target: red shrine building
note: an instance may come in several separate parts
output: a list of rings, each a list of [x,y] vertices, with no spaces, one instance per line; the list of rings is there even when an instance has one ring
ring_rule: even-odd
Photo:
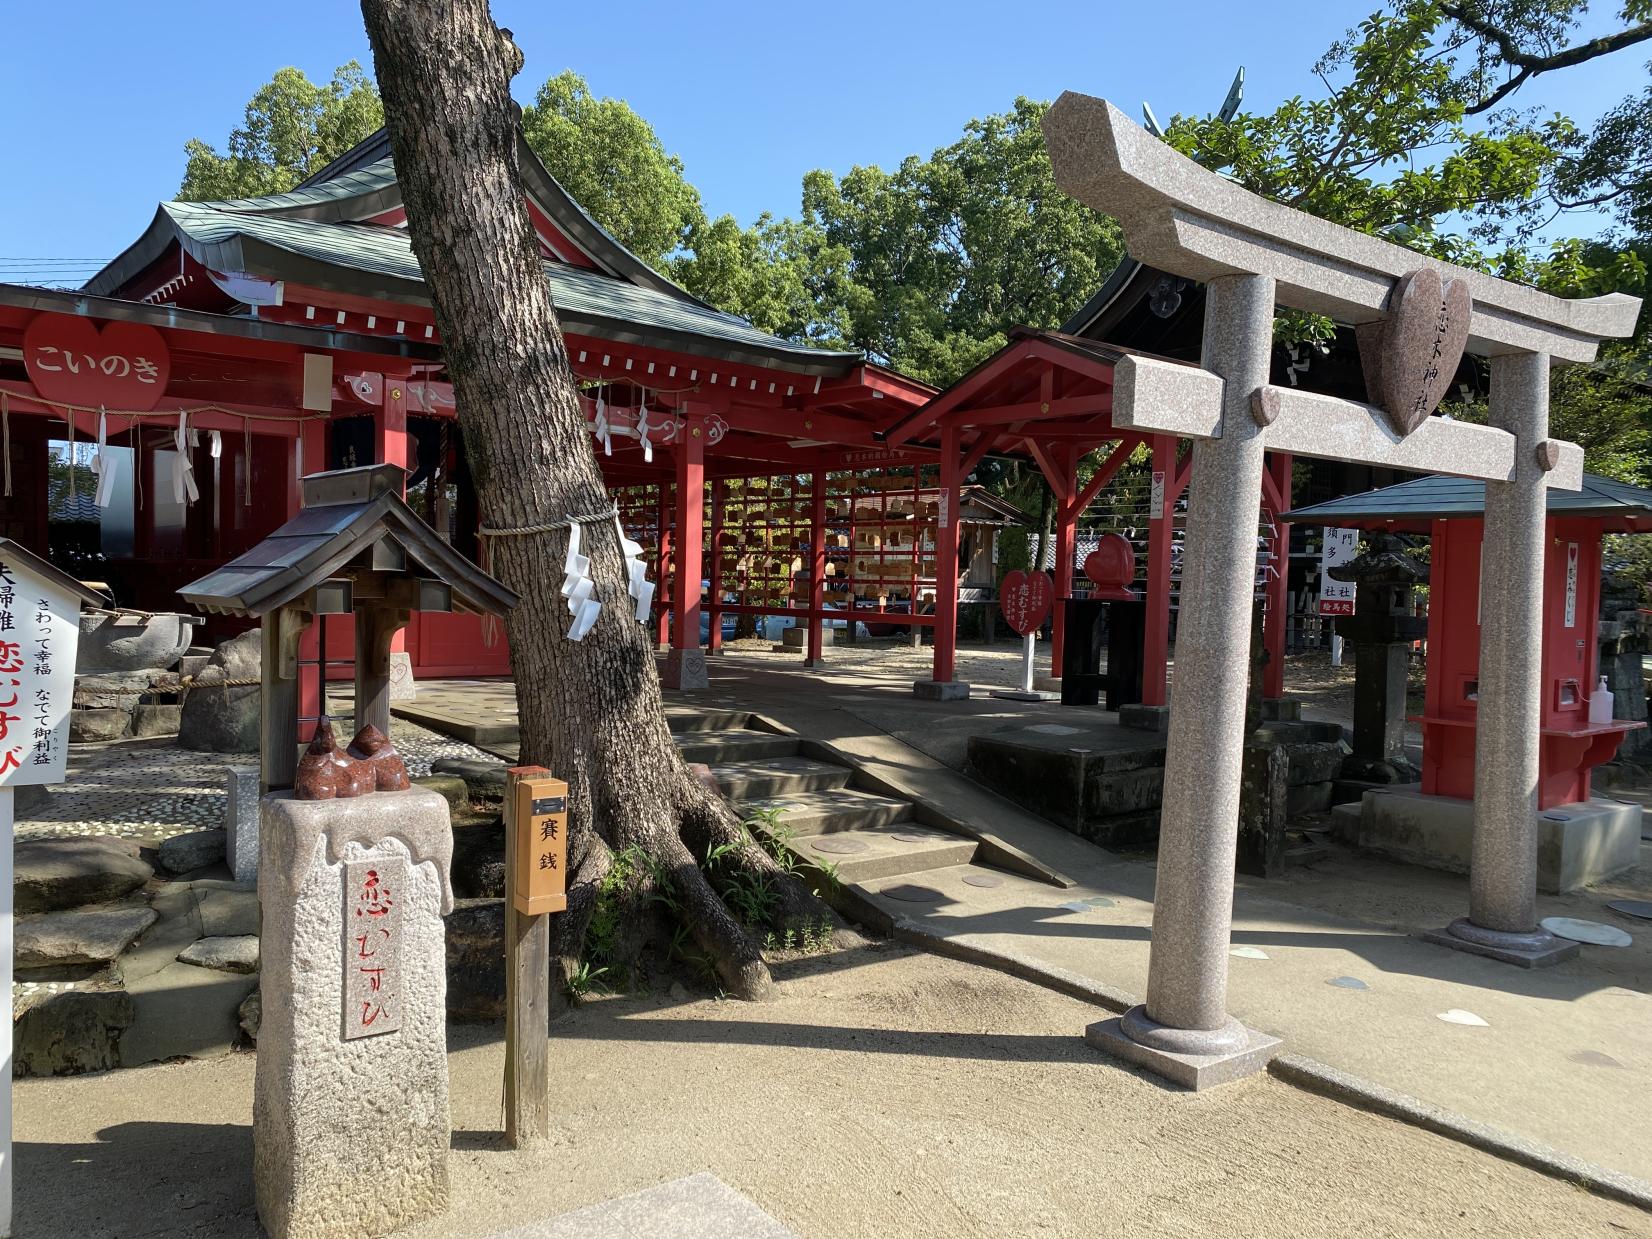
[[[1075,527],[1085,508],[1138,445],[1151,450],[1154,481],[1147,547],[1147,703],[1162,704],[1170,623],[1172,515],[1189,470],[1173,439],[1140,437],[1111,425],[1112,364],[1122,352],[1083,335],[1025,331],[944,394],[852,353],[783,341],[698,300],[632,255],[573,201],[523,141],[521,163],[529,209],[601,466],[627,531],[649,554],[667,683],[695,687],[701,648],[716,652],[729,616],[789,615],[805,631],[809,666],[821,658],[823,626],[849,611],[858,620],[934,631],[933,696],[952,696],[960,579],[977,551],[959,531],[966,479],[989,453],[1036,461],[1056,494],[1057,595],[1073,592]],[[120,606],[176,610],[176,590],[251,547],[298,510],[301,476],[327,469],[391,462],[407,469],[407,501],[464,555],[485,563],[479,510],[427,290],[412,252],[387,136],[381,131],[287,194],[220,203],[163,203],[142,235],[76,293],[0,284],[0,424],[5,466],[0,531],[81,577],[106,583]],[[417,614],[400,638],[417,676],[506,674],[510,656],[500,628],[473,615]],[[1273,517],[1290,505],[1290,461],[1270,467],[1258,591],[1270,603],[1269,650],[1282,650],[1281,600],[1284,526]],[[1107,444],[1112,454],[1081,488],[1078,461]],[[348,657],[350,633],[324,634],[328,657]],[[1136,267],[1129,263],[1102,292],[1116,302]],[[1269,696],[1278,695],[1282,659],[1268,663]]]

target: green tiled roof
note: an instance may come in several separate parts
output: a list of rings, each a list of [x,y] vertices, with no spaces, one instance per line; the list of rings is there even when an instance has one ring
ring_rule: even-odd
[[[1285,512],[1283,519],[1293,522],[1327,525],[1372,525],[1390,522],[1417,528],[1434,519],[1483,517],[1484,513],[1484,482],[1437,474]],[[1556,516],[1599,516],[1631,524],[1642,523],[1652,515],[1652,491],[1592,474],[1585,474],[1581,491],[1548,489],[1548,512]]]

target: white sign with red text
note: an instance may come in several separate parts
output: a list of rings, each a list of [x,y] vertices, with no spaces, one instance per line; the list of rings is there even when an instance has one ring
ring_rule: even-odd
[[[0,558],[0,787],[61,782],[65,776],[69,720],[78,635],[80,602],[57,585],[13,560]]]

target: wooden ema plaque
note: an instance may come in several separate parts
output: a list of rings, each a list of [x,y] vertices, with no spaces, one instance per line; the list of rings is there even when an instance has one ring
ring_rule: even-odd
[[[531,916],[560,912],[566,909],[567,783],[548,776],[543,767],[513,767],[511,828],[514,866],[511,898],[518,913]]]

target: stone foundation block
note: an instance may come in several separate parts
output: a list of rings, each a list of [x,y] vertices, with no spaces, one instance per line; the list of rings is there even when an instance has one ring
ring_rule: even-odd
[[[1232,1052],[1216,1054],[1189,1054],[1157,1049],[1139,1044],[1124,1033],[1119,1017],[1088,1025],[1085,1034],[1086,1041],[1101,1052],[1131,1063],[1192,1091],[1199,1091],[1248,1076],[1264,1069],[1278,1051],[1280,1039],[1247,1029],[1248,1038],[1245,1046]]]
[[[1120,726],[1156,734],[1167,735],[1169,724],[1169,706],[1153,706],[1137,703],[1122,705],[1118,713]]]
[[[709,687],[704,651],[698,648],[690,649],[673,649],[667,652],[660,669],[661,682],[664,687],[686,691],[704,690]]]
[[[928,680],[921,680],[913,682],[913,696],[921,700],[943,701],[966,700],[970,697],[971,687],[968,683],[955,681],[943,682]]]
[[[241,882],[256,881],[258,872],[260,811],[259,804],[259,767],[255,765],[231,765],[224,768],[227,800],[224,824],[226,839],[226,861],[235,880]]]
[[[451,832],[447,802],[434,790],[415,788],[332,801],[297,801],[287,792],[268,794],[260,803],[261,1007],[254,1103],[254,1177],[258,1214],[272,1239],[309,1239],[386,1234],[444,1211],[448,1199],[449,1089],[446,1055],[446,991],[444,915],[453,908],[449,879]]]

